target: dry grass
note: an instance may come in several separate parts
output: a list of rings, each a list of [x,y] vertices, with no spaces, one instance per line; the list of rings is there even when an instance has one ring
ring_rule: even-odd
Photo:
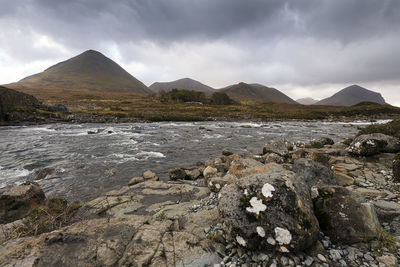
[[[73,216],[81,206],[81,203],[77,202],[70,204],[65,200],[57,198],[49,199],[46,204],[36,206],[31,209],[29,213],[25,218],[21,219],[19,223],[15,224],[13,228],[5,234],[5,239],[8,240],[17,238],[21,237],[38,235],[44,233],[52,231],[71,224],[75,220]]]
[[[192,103],[163,103],[154,95],[141,95],[129,93],[108,93],[79,90],[47,89],[18,88],[14,88],[26,93],[34,95],[45,104],[64,104],[74,113],[101,116],[112,116],[122,118],[135,118],[139,120],[152,121],[199,121],[219,119],[220,120],[246,120],[251,121],[292,120],[318,120],[330,118],[341,120],[350,117],[356,118],[365,116],[371,119],[376,119],[389,116],[400,117],[400,108],[395,107],[388,105],[381,105],[369,103],[350,107],[318,106],[306,106],[298,104],[272,103],[268,103],[249,101],[244,104],[238,105],[210,105],[208,104],[200,105]]]

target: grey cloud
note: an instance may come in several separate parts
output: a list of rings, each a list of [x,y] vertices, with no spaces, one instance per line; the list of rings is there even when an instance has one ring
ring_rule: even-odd
[[[133,71],[139,71],[137,65],[143,66],[140,70],[147,81],[155,81],[162,77],[177,77],[181,75],[208,78],[204,83],[219,84],[251,79],[266,84],[298,84],[302,86],[324,84],[392,81],[400,83],[398,49],[397,45],[400,41],[400,1],[396,0],[234,0],[121,0],[117,1],[103,0],[32,0],[10,1],[0,0],[0,48],[9,57],[15,59],[16,64],[23,64],[28,61],[57,59],[71,56],[87,49],[95,49],[105,52],[119,51],[119,63],[130,66],[137,62]],[[66,48],[62,52],[56,47],[42,47],[33,45],[39,36],[45,36]]]

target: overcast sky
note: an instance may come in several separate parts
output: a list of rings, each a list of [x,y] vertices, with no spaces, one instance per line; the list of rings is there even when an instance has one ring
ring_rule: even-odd
[[[134,76],[148,85],[156,81],[170,81],[185,77],[190,77],[217,88],[240,82],[255,82],[274,87],[295,99],[302,97],[324,98],[351,84],[358,84],[381,93],[388,103],[400,106],[400,0],[169,0],[0,0],[0,84],[14,82],[28,75],[42,71],[49,66],[90,49],[98,50],[118,63]]]

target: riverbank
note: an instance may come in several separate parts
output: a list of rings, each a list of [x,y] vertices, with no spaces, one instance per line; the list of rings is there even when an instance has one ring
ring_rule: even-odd
[[[51,232],[32,237],[4,236],[13,239],[2,244],[0,264],[36,266],[66,265],[83,266],[87,265],[110,266],[146,265],[159,266],[202,266],[207,264],[221,266],[356,266],[396,266],[400,247],[400,184],[393,176],[392,168],[393,152],[400,150],[400,140],[387,138],[385,143],[372,136],[367,138],[354,140],[352,144],[347,145],[324,138],[307,145],[300,142],[293,143],[277,140],[266,143],[260,156],[242,157],[225,149],[221,156],[190,169],[180,168],[171,169],[169,173],[171,180],[167,183],[158,181],[157,173],[146,172],[140,177],[134,177],[127,185],[83,204],[70,215],[70,225]],[[23,219],[15,225],[2,225],[3,233],[15,233]]]
[[[66,123],[122,123],[145,122],[180,121],[251,121],[255,122],[282,121],[345,121],[395,119],[400,117],[400,108],[388,105],[382,105],[371,103],[361,103],[350,107],[320,106],[308,106],[297,104],[273,103],[260,103],[256,102],[233,105],[212,105],[208,104],[198,105],[191,103],[164,103],[150,97],[136,98],[119,98],[107,99],[98,98],[61,100],[42,100],[45,105],[34,110],[30,108],[26,110],[21,106],[14,110],[7,116],[8,120],[2,121],[0,125],[29,125],[61,122]],[[64,107],[53,111],[47,107]]]

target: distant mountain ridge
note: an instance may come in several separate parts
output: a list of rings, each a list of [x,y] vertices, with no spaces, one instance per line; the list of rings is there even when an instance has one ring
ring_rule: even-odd
[[[381,94],[367,89],[357,85],[352,85],[345,88],[336,93],[330,97],[324,99],[314,104],[319,105],[342,106],[350,106],[355,105],[361,102],[372,102],[380,104],[387,104]]]
[[[167,92],[173,90],[171,89],[191,90],[199,92],[203,92],[207,94],[211,94],[216,91],[215,90],[215,89],[200,82],[189,78],[185,78],[181,79],[169,82],[156,82],[149,86],[150,89],[155,92],[165,91]]]
[[[297,102],[275,88],[271,88],[263,85],[257,84],[249,84],[241,82],[237,84],[233,85],[220,89],[220,91],[226,93],[230,97],[236,101],[245,101],[249,100],[258,101],[268,102],[285,103],[290,103],[294,104]]]
[[[68,90],[82,90],[80,89],[104,92],[124,92],[146,94],[152,94],[151,90],[145,85],[130,74],[112,60],[97,51],[92,50],[88,50],[79,55],[62,62],[56,64],[48,68],[44,71],[27,77],[14,84],[13,87],[20,86],[30,88],[58,88]]]
[[[318,100],[308,97],[305,98],[297,99],[296,102],[303,105],[312,105],[318,102],[320,100]]]

